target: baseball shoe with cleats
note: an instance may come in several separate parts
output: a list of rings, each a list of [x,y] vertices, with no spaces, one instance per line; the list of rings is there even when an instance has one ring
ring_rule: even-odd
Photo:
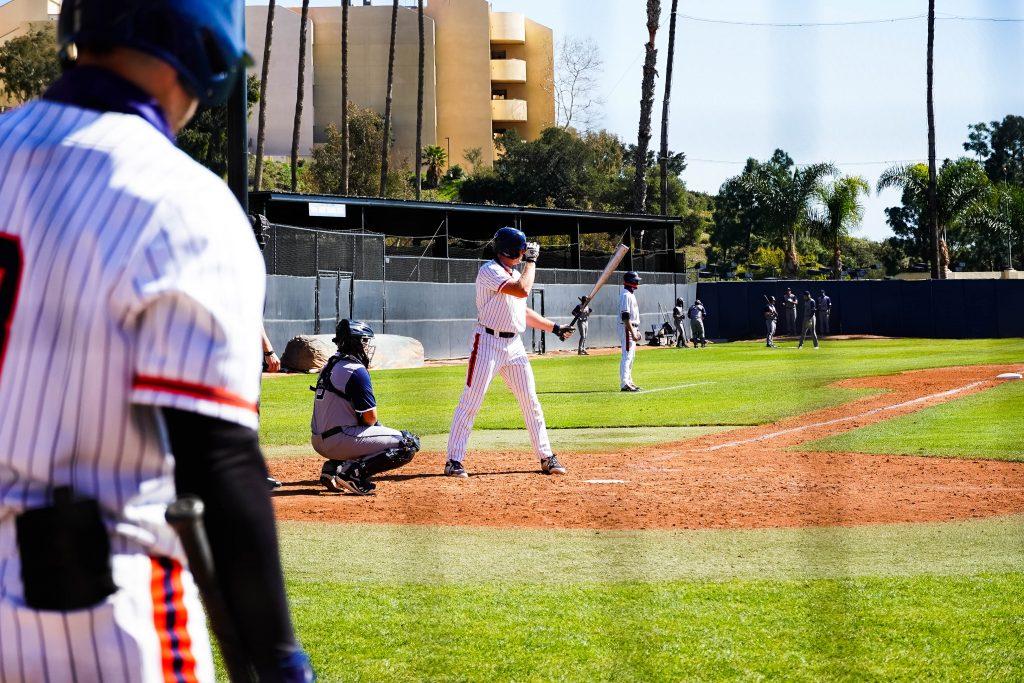
[[[359,495],[370,495],[376,488],[375,484],[365,477],[357,461],[346,461],[330,460],[325,463],[321,473],[320,480],[327,490],[336,493],[343,493],[347,492]]]
[[[339,471],[335,478],[337,482],[346,490],[351,493],[358,495],[369,495],[375,490],[376,486],[369,478],[366,474],[360,461],[348,461]]]
[[[468,478],[468,473],[460,461],[448,460],[445,465],[444,472],[444,476],[463,478]]]
[[[540,460],[541,471],[545,474],[566,474],[567,470],[558,460],[556,456],[552,454],[552,456]]]
[[[268,489],[272,491],[282,487],[282,483],[278,480],[272,477],[266,476],[266,481]]]
[[[623,392],[638,392],[642,390],[638,387],[632,384],[622,385],[621,390]]]

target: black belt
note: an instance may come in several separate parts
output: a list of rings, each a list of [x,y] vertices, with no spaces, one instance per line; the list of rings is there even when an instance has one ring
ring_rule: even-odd
[[[488,334],[502,338],[508,339],[516,336],[516,332],[499,332],[487,327],[484,328]]]
[[[336,427],[332,428],[325,431],[320,435],[322,439],[326,439],[343,432],[345,428],[341,426]]]

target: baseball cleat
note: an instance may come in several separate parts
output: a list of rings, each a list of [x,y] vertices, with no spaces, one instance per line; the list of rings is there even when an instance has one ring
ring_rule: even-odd
[[[540,461],[541,469],[544,474],[566,474],[567,470],[558,460],[556,456],[552,455],[551,457],[541,459]]]
[[[369,495],[376,488],[375,484],[363,477],[358,468],[357,462],[353,461],[348,462],[335,460],[329,460],[324,464],[320,477],[320,481],[328,491],[335,493],[343,493],[347,492],[359,495]]]
[[[461,462],[453,460],[448,460],[445,465],[444,472],[444,476],[463,478],[468,478],[468,473]]]
[[[323,465],[320,477],[320,481],[328,491],[336,493],[341,493],[343,489],[336,480],[336,476],[338,472],[344,464],[344,461],[332,460],[327,460]]]
[[[640,391],[640,388],[633,385],[624,385],[620,388],[622,392],[636,392]]]
[[[342,474],[335,477],[337,484],[345,490],[353,494],[362,496],[371,495],[377,486],[371,481],[367,479],[358,479],[351,477],[347,477]]]
[[[266,481],[268,489],[272,491],[282,487],[282,483],[278,480],[272,477],[266,476]]]

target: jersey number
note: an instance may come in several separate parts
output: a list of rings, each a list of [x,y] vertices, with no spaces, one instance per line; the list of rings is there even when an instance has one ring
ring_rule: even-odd
[[[2,373],[5,355],[19,290],[22,271],[23,262],[19,239],[13,235],[0,233],[0,373]]]

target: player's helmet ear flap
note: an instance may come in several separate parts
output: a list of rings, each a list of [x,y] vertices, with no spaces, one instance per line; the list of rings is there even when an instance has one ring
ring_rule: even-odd
[[[177,71],[182,82],[205,106],[221,105],[226,100],[236,79],[252,61],[247,55],[244,34],[244,0],[64,0],[58,21],[58,40],[64,61],[74,61],[72,46],[104,49],[120,46],[136,49],[165,61]]]
[[[496,253],[511,259],[519,258],[525,250],[527,245],[527,240],[524,232],[513,227],[507,226],[499,229],[495,234],[492,241],[493,241]]]

